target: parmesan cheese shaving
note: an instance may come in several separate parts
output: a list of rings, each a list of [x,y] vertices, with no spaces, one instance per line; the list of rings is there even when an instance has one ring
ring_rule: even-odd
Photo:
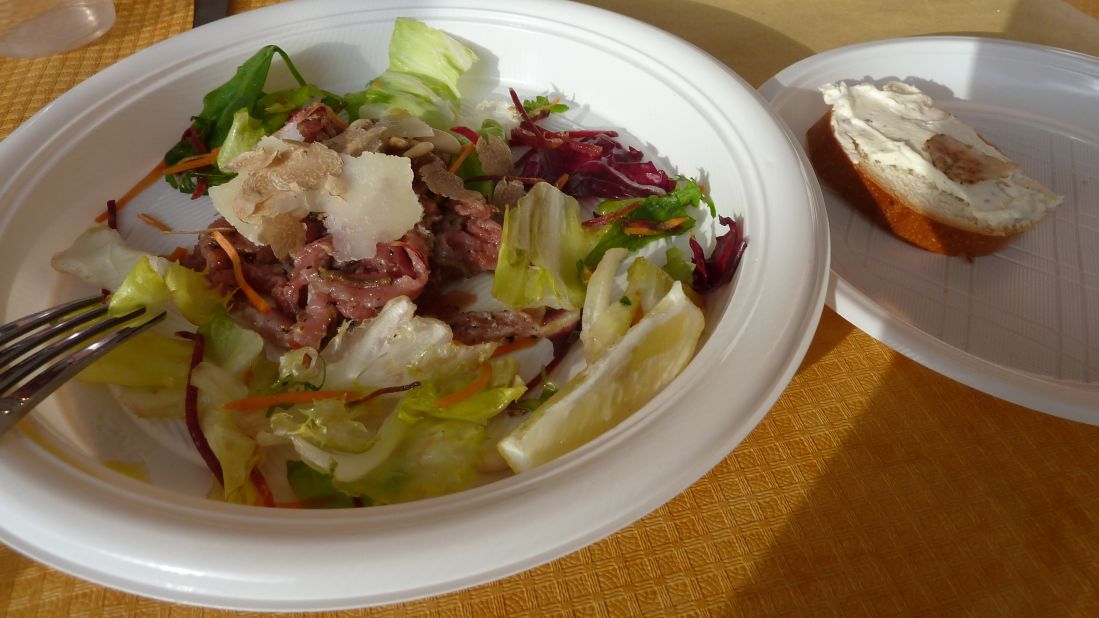
[[[302,144],[265,136],[254,150],[240,155],[228,165],[240,174],[231,181],[210,189],[210,195],[218,212],[243,235],[254,243],[270,246],[277,257],[287,259],[303,247],[306,230],[300,221],[310,213],[323,213],[325,224],[332,236],[337,260],[347,261],[374,258],[377,244],[400,239],[422,218],[423,210],[412,187],[413,174],[409,158],[366,152],[354,157],[334,151],[320,143]]]

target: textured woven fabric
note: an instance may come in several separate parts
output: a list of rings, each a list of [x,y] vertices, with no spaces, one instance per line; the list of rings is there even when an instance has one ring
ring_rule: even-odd
[[[803,365],[772,411],[734,452],[679,497],[611,537],[541,567],[490,584],[408,604],[324,615],[433,616],[836,615],[1099,615],[1099,487],[1094,470],[1099,458],[1099,429],[1050,417],[987,396],[936,374],[889,350],[826,309]],[[118,21],[106,38],[81,50],[39,60],[0,60],[0,136],[5,136],[33,113],[83,79],[131,53],[190,28],[191,3],[180,0],[117,0]],[[107,589],[57,572],[0,546],[0,616],[217,616],[238,614],[162,603]],[[1063,19],[1094,20],[1061,3],[991,3],[1030,17],[1023,26],[993,19],[950,22],[951,29],[1004,26],[996,32],[1073,47],[1096,44],[1092,41],[1058,40]],[[690,39],[678,23],[662,24],[653,2],[604,4],[654,22]],[[696,42],[744,73],[763,70],[717,43]],[[734,20],[750,36],[775,38],[766,28],[798,28],[774,17],[763,31]],[[710,14],[702,3],[684,3],[687,14]],[[758,4],[714,1],[713,5],[757,10]],[[1096,16],[1099,3],[1079,0],[1074,5]],[[272,2],[233,2],[235,12]],[[796,3],[775,1],[767,11],[790,9]]]

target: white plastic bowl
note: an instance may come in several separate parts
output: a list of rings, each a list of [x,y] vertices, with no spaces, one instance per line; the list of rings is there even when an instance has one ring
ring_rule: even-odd
[[[600,539],[646,514],[690,485],[732,450],[768,411],[797,368],[819,319],[828,264],[828,235],[819,192],[794,142],[749,86],[713,58],[660,30],[598,9],[550,1],[346,2],[292,2],[222,20],[142,51],[84,82],[40,112],[0,145],[0,185],[6,207],[0,215],[0,254],[9,266],[0,275],[8,319],[80,294],[76,284],[51,271],[47,260],[85,228],[107,199],[127,189],[177,140],[204,93],[227,78],[238,64],[266,42],[284,46],[308,79],[334,91],[356,90],[383,69],[393,20],[400,15],[420,18],[470,43],[483,58],[467,82],[471,98],[516,87],[522,93],[560,92],[581,105],[572,112],[578,123],[622,128],[682,174],[705,177],[722,214],[742,217],[751,243],[734,284],[711,299],[704,345],[685,372],[647,406],[598,440],[540,469],[467,492],[411,504],[342,511],[294,511],[235,506],[203,499],[210,480],[202,468],[151,439],[101,390],[73,384],[0,441],[0,540],[37,559],[72,574],[126,591],[174,601],[230,608],[280,610],[332,609],[405,600],[473,585],[538,565]],[[180,228],[205,226],[210,211],[158,186],[125,210],[121,225],[134,242],[163,250],[191,241],[161,238],[133,218],[146,210]],[[153,482],[140,482],[107,468],[104,460],[143,461]]]

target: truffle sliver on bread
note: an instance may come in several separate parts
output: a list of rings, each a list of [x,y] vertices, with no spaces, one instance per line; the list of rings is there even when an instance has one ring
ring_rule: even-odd
[[[932,99],[913,86],[893,81],[880,88],[869,82],[853,85],[834,83],[820,88],[831,109],[807,132],[808,154],[819,179],[861,212],[903,239],[926,250],[949,255],[979,256],[992,253],[1035,225],[1060,204],[1061,198],[1020,170],[1018,166],[974,130],[949,113],[934,106]]]

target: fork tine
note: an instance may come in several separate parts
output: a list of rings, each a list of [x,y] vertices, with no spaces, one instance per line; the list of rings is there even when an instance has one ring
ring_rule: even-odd
[[[145,313],[145,308],[140,308],[128,314],[97,322],[88,328],[74,331],[63,338],[41,349],[4,371],[0,371],[0,392],[5,392],[51,360],[57,357],[78,344],[98,336]]]
[[[25,333],[56,318],[77,310],[102,302],[102,297],[97,296],[69,302],[28,315],[0,326],[0,342],[20,336]]]
[[[164,319],[166,314],[162,313],[151,319],[138,325],[123,327],[113,334],[95,342],[58,361],[37,375],[10,395],[0,398],[0,436],[16,424],[19,420],[60,386],[103,355],[123,342]]]
[[[16,335],[23,335],[22,338],[8,342],[7,346],[0,351],[0,366],[8,364],[32,350],[63,333],[83,324],[99,318],[106,313],[108,309],[107,305],[101,305],[92,309],[73,314],[66,319],[41,330],[31,333],[26,327]],[[38,319],[38,325],[45,324],[48,320]]]

